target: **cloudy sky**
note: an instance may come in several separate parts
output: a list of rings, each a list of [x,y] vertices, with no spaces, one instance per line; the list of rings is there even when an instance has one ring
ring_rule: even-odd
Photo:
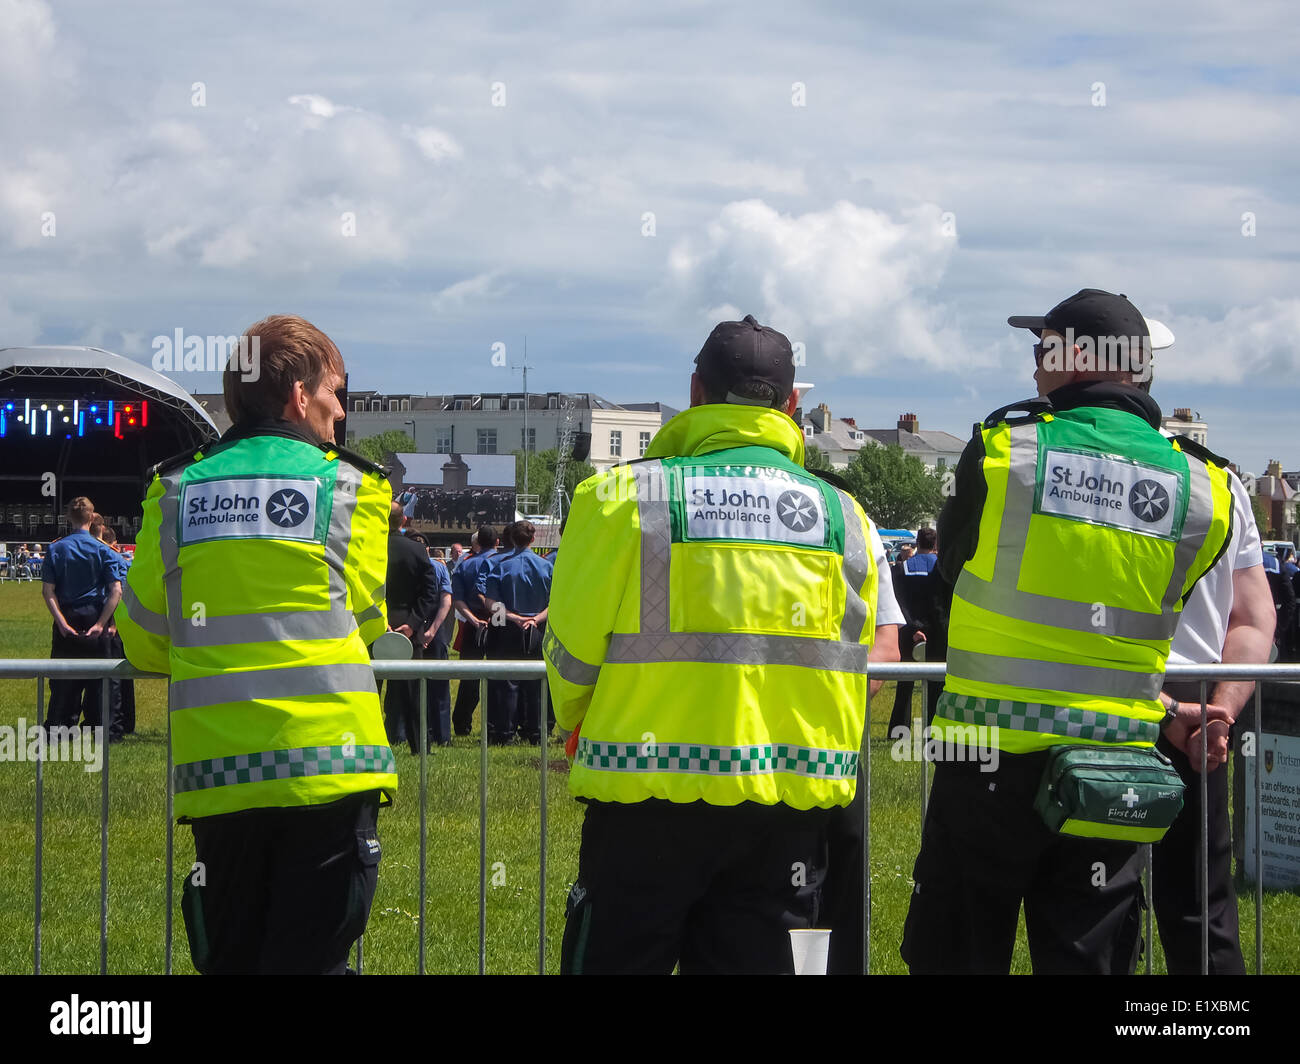
[[[613,400],[686,404],[691,360],[715,321],[751,312],[804,345],[811,398],[867,427],[892,426],[902,410],[963,437],[988,410],[1033,392],[1029,336],[1004,324],[1009,313],[1040,313],[1083,286],[1120,291],[1175,331],[1177,345],[1157,358],[1154,394],[1164,407],[1189,406],[1210,422],[1210,445],[1257,472],[1270,457],[1300,467],[1299,210],[1300,32],[1289,4],[1268,0],[1044,5],[1026,0],[908,4],[501,3],[449,8],[418,2],[164,3],[0,0],[0,344],[91,343],[148,363],[154,336],[230,334],[268,313],[301,313],[341,345],[354,387],[425,392],[519,389],[519,372],[491,364],[496,342],[517,366],[527,340],[531,390],[591,390]],[[215,375],[181,377],[194,390],[216,390]]]

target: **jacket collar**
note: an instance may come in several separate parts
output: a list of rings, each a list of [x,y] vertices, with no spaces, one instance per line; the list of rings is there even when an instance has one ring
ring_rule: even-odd
[[[1161,424],[1161,412],[1157,403],[1148,395],[1131,386],[1112,381],[1083,381],[1065,385],[1051,392],[1047,397],[1053,409],[1062,411],[1086,407],[1099,407],[1119,410],[1140,417],[1153,428],[1159,429]]]
[[[711,404],[686,409],[665,423],[647,448],[644,458],[684,457],[744,446],[760,446],[772,448],[800,466],[804,460],[804,436],[792,419],[783,412],[772,409],[730,404]]]
[[[219,442],[225,444],[256,436],[277,436],[306,442],[325,450],[333,450],[335,445],[322,441],[306,430],[291,422],[281,419],[272,419],[243,426],[233,426],[222,435]]]

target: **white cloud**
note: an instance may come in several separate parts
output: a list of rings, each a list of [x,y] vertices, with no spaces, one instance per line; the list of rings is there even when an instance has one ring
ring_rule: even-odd
[[[414,141],[423,155],[434,162],[439,162],[445,159],[461,159],[464,153],[462,147],[448,134],[433,127],[414,127],[403,124],[402,131],[403,135]]]
[[[729,203],[700,237],[679,242],[669,255],[670,286],[690,326],[697,331],[723,316],[750,313],[806,346],[808,365],[800,373],[807,378],[830,372],[865,372],[901,356],[913,361],[948,367],[967,357],[947,320],[951,315],[934,294],[956,245],[956,237],[945,234],[941,209],[929,204],[903,210],[898,218],[842,200],[824,211],[785,216],[759,199]]]
[[[1262,395],[1277,389],[1296,395],[1294,383],[1300,370],[1300,298],[1275,298],[1255,305],[1234,307],[1218,320],[1181,314],[1162,319],[1176,335],[1174,347],[1156,354],[1153,371],[1156,380],[1162,383],[1246,383],[1260,386]]]
[[[461,310],[468,304],[498,296],[505,291],[505,287],[497,285],[499,271],[490,271],[452,284],[442,289],[433,297],[432,306],[435,313],[444,314]]]

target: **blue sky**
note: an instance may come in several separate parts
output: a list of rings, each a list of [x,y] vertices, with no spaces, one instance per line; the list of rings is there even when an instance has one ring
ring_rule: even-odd
[[[406,2],[188,5],[0,0],[0,344],[90,343],[148,362],[153,336],[231,334],[268,313],[301,313],[325,329],[342,347],[354,387],[438,392],[518,389],[519,374],[491,365],[494,342],[517,364],[527,335],[531,387],[685,406],[692,358],[715,321],[752,312],[805,346],[810,398],[868,427],[892,426],[901,411],[963,437],[987,411],[1033,391],[1028,336],[1004,325],[1009,313],[1040,313],[1083,286],[1119,291],[1172,328],[1178,343],[1156,359],[1154,395],[1165,409],[1187,405],[1210,421],[1210,445],[1257,472],[1270,457],[1300,468],[1296,185],[1300,32],[1286,3],[1099,3],[1048,10],[1026,0],[976,5],[499,3],[468,10]],[[181,378],[195,390],[216,390],[216,377]]]

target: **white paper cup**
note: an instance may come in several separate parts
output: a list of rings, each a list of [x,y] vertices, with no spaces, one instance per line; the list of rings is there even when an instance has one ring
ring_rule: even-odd
[[[830,929],[793,929],[789,931],[794,965],[795,975],[826,975],[829,943],[831,933]]]

